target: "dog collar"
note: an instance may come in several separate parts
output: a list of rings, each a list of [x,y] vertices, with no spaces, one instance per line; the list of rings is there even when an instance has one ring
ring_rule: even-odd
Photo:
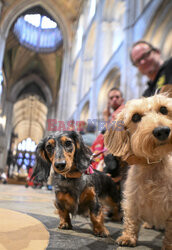
[[[159,163],[163,160],[161,159],[157,161],[153,161],[151,162],[148,157],[147,159],[147,163],[150,164],[154,164]]]
[[[133,154],[134,155],[129,156],[125,161],[130,165],[134,165],[138,164],[143,165],[149,165],[159,163],[163,160],[161,159],[157,161],[150,161],[150,160],[149,158],[139,157],[138,157]]]
[[[77,171],[72,171],[74,172],[69,172],[65,174],[60,174],[66,179],[68,178],[73,179],[80,178],[82,174],[81,172]]]

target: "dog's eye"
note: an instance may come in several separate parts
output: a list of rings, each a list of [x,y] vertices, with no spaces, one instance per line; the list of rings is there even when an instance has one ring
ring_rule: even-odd
[[[69,147],[73,144],[72,143],[71,141],[65,141],[65,147]]]
[[[164,114],[162,115],[167,115],[168,113],[168,111],[166,107],[165,106],[161,106],[159,112],[160,110],[160,113]]]
[[[48,152],[52,152],[54,149],[54,148],[51,144],[47,144],[49,145],[46,145],[46,149]]]
[[[142,116],[138,113],[136,113],[132,116],[132,120],[134,123],[138,123],[137,122],[141,121]]]

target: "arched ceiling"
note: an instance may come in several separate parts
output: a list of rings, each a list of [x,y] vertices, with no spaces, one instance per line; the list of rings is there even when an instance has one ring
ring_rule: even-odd
[[[43,137],[46,126],[47,107],[45,105],[38,96],[23,96],[23,98],[19,100],[14,104],[13,113],[13,127],[14,133],[18,135],[18,137],[16,140],[16,144],[29,137],[37,143],[38,143],[41,138]]]
[[[58,94],[63,55],[64,55],[64,48],[63,44],[55,51],[51,53],[38,53],[34,51],[28,49],[21,45],[16,37],[13,32],[14,22],[10,28],[6,42],[6,45],[4,57],[4,71],[7,79],[8,87],[9,92],[13,85],[24,77],[30,74],[36,74],[45,81],[50,88],[52,93],[53,101],[57,98]],[[17,18],[23,15],[28,14],[34,14],[39,13],[43,15],[46,15],[55,21],[56,16],[52,17],[48,11],[41,6],[41,2],[45,3],[46,2],[50,4],[51,1],[55,11],[57,8],[57,17],[60,13],[62,19],[65,19],[61,21],[70,26],[71,32],[75,33],[74,32],[79,15],[84,2],[84,0],[44,0],[38,1],[39,5],[27,9],[18,15]],[[21,4],[23,4],[21,0],[4,0],[3,3],[1,13],[1,20],[5,19],[5,17],[13,9]]]
[[[15,103],[13,110],[13,130],[18,136],[16,143],[17,143],[29,137],[37,143],[45,133],[48,106],[45,105],[54,105],[57,101],[59,93],[63,56],[66,48],[64,45],[64,39],[69,39],[63,36],[63,42],[56,51],[47,53],[39,53],[22,46],[19,42],[13,31],[14,25],[18,18],[27,14],[39,14],[48,16],[60,26],[57,20],[61,20],[62,23],[67,26],[66,29],[71,31],[66,33],[73,37],[74,32],[75,34],[76,24],[85,0],[37,0],[33,1],[19,0],[4,0],[2,1],[0,28],[5,33],[7,29],[4,28],[3,23],[10,23],[12,18],[16,17],[16,18],[10,27],[6,41],[4,56],[3,67],[7,85],[7,98]],[[26,79],[30,77],[32,74],[34,77],[27,86],[20,83],[24,83]],[[20,91],[18,94],[14,94],[12,99],[11,93],[19,91],[18,86],[20,87]],[[53,17],[49,12],[53,5]],[[33,79],[39,79],[38,83]],[[44,82],[44,87],[40,84]],[[44,91],[47,87],[49,91]],[[51,103],[46,100],[51,99]],[[25,10],[21,13],[21,9]],[[16,16],[17,10],[19,14]],[[47,95],[49,93],[49,98]]]
[[[149,27],[144,37],[144,39],[151,42],[154,46],[159,48],[164,58],[167,58],[172,55],[172,14],[171,16],[172,10],[172,1],[170,1],[164,0],[160,6],[159,7],[152,19],[149,25]]]

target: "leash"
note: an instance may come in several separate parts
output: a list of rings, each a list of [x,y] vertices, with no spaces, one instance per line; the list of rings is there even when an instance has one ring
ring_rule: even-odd
[[[104,149],[100,151],[97,153],[93,153],[90,158],[90,162],[95,161],[92,159],[103,153],[108,150],[105,148]]]
[[[85,172],[85,174],[88,174],[89,175],[94,173],[94,171],[93,167],[91,163],[95,160],[92,159],[103,153],[108,150],[105,148],[104,149],[100,151],[97,153],[93,153],[90,158],[90,165]]]

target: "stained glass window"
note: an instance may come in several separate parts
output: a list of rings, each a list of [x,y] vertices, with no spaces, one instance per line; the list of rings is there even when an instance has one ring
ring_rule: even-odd
[[[34,167],[36,158],[35,153],[36,148],[36,144],[35,142],[30,139],[32,138],[26,138],[28,139],[24,140],[18,144],[17,153],[17,164],[18,166],[23,168]]]

